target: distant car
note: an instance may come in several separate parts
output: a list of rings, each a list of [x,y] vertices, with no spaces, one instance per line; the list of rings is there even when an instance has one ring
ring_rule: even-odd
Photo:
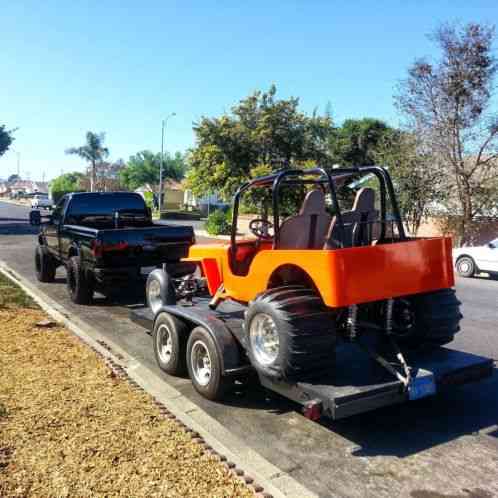
[[[32,209],[39,209],[41,208],[48,209],[52,208],[53,204],[53,201],[47,196],[38,194],[33,197],[31,204]]]
[[[498,237],[486,244],[481,246],[469,247],[464,247],[453,250],[453,261],[458,275],[465,277],[471,277],[478,273],[483,272],[489,273],[491,277],[498,278]]]

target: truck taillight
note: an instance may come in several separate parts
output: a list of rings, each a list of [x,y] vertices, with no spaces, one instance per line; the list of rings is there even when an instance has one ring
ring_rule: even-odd
[[[99,240],[93,240],[91,244],[91,249],[92,253],[95,258],[102,257],[103,253],[103,245],[101,241]]]
[[[96,257],[102,257],[104,253],[108,252],[125,250],[129,246],[127,242],[123,241],[119,242],[115,244],[104,244],[99,240],[93,240],[91,246],[92,254]]]

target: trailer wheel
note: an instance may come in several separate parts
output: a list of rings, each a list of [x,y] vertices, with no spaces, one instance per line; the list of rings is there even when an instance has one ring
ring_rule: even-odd
[[[55,260],[49,252],[47,247],[41,245],[37,245],[35,252],[35,269],[37,278],[40,282],[44,282],[46,283],[54,281],[57,267]]]
[[[335,362],[336,328],[336,315],[326,308],[321,299],[313,290],[298,286],[285,286],[272,289],[261,295],[251,302],[245,318],[245,324],[247,351],[252,364],[258,372],[272,378],[293,380],[310,378],[333,368]]]
[[[186,324],[176,317],[166,312],[161,312],[157,317],[154,324],[153,337],[154,353],[159,367],[165,372],[171,375],[183,375],[186,371],[186,350],[188,335],[188,328]]]
[[[94,291],[93,288],[92,283],[85,274],[81,266],[81,261],[79,256],[74,256],[69,259],[67,266],[67,287],[70,298],[73,303],[83,305],[90,304],[92,300]]]
[[[154,269],[148,276],[146,284],[146,294],[147,304],[155,315],[163,305],[172,305],[176,304],[176,292],[170,277],[168,273],[161,269]]]
[[[222,362],[213,339],[209,333],[205,328],[199,326],[194,328],[189,337],[187,344],[187,363],[188,371],[194,387],[196,391],[206,398],[212,400],[218,400],[222,398],[228,387],[228,382],[227,378],[222,376],[221,363]]]
[[[460,330],[460,321],[462,317],[460,310],[460,306],[461,302],[457,299],[456,294],[454,289],[443,289],[438,291],[411,296],[403,300],[409,303],[411,309],[412,319],[412,323],[398,339],[400,346],[404,346],[409,349],[428,348],[440,346],[449,343],[454,339],[454,335]]]

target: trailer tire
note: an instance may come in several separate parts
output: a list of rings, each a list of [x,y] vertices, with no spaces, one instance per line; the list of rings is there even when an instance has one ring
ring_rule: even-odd
[[[320,297],[313,290],[294,285],[274,288],[262,294],[250,303],[245,320],[247,352],[253,366],[261,374],[274,379],[299,380],[309,379],[331,369],[335,362],[335,348],[337,339],[336,328],[336,315],[325,307]],[[266,343],[265,335],[269,338]]]
[[[460,329],[460,321],[463,316],[460,311],[461,302],[457,299],[455,290],[450,288],[412,296],[407,299],[411,305],[414,320],[412,333],[398,339],[400,346],[409,349],[418,349],[422,348],[429,349],[447,344],[453,340],[455,335]]]
[[[185,374],[187,370],[186,365],[186,354],[188,335],[189,329],[185,322],[170,314],[162,311],[157,317],[154,324],[153,335],[154,354],[159,368],[168,374],[177,376]]]
[[[83,305],[90,304],[92,300],[94,291],[92,283],[83,270],[81,266],[81,261],[79,256],[72,256],[69,260],[66,270],[67,270],[67,287],[70,298],[73,303]]]
[[[147,304],[155,315],[163,305],[176,305],[176,292],[169,274],[165,271],[161,269],[154,269],[148,276],[146,284],[146,296]]]
[[[187,353],[186,358],[188,371],[193,385],[197,392],[207,399],[215,401],[221,399],[225,393],[229,385],[229,378],[222,376],[222,362],[215,343],[211,335],[204,327],[198,326],[193,329],[188,339],[187,346]]]
[[[38,245],[35,251],[35,268],[36,274],[38,281],[46,283],[53,282],[55,279],[57,265],[54,259],[46,246]]]

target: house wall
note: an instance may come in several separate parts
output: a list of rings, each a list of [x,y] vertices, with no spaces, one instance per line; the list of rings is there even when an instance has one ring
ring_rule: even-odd
[[[482,245],[497,237],[498,237],[498,218],[490,217],[488,218],[483,218],[475,222],[472,228],[472,245]],[[422,237],[431,237],[445,235],[453,235],[452,230],[445,230],[443,224],[443,220],[433,217],[423,221],[417,233],[417,236]],[[455,217],[454,223],[459,222]]]
[[[164,209],[178,209],[182,207],[184,202],[184,192],[181,190],[174,190],[166,189],[164,193]]]

